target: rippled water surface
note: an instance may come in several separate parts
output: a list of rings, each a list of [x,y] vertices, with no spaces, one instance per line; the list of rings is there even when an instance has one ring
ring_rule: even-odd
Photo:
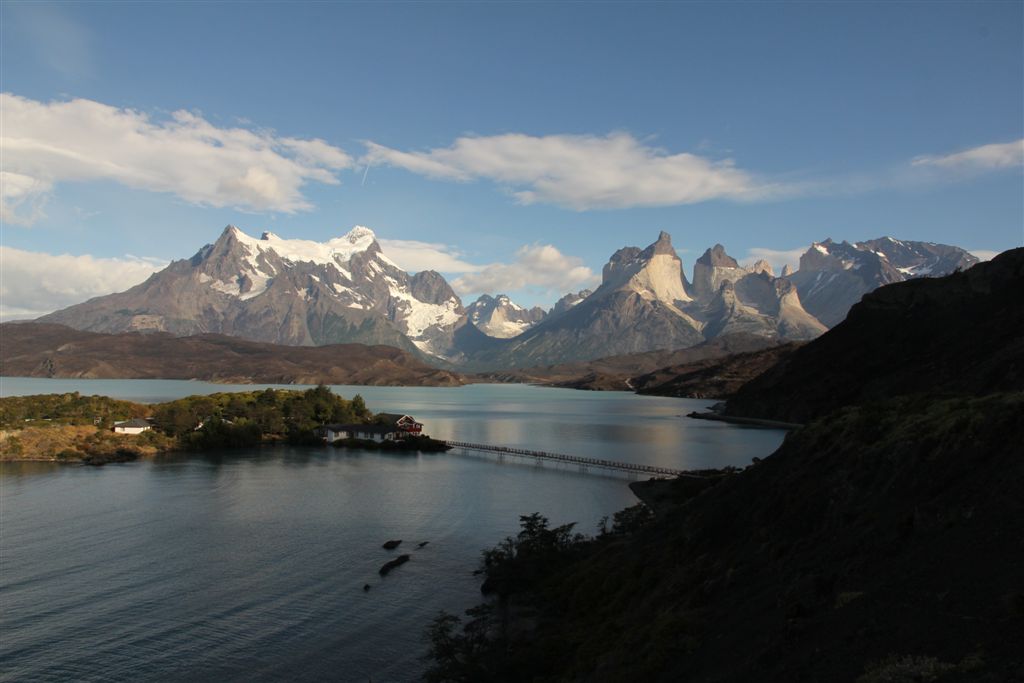
[[[317,448],[268,447],[228,453],[186,454],[100,468],[32,463],[3,464],[0,492],[0,680],[247,680],[318,679],[392,681],[416,680],[422,670],[423,628],[440,609],[459,613],[479,600],[478,581],[472,575],[481,549],[516,531],[519,515],[539,510],[557,524],[576,520],[581,531],[592,533],[599,518],[634,503],[626,478],[463,454],[407,456]],[[334,387],[341,395],[363,394],[371,410],[412,413],[432,436],[685,468],[744,464],[777,448],[783,434],[680,418],[705,402],[507,385],[478,385],[459,388]],[[78,391],[155,402],[195,393],[254,388],[171,381],[2,379],[2,395]],[[394,537],[413,559],[381,580],[376,570],[393,555],[379,546]]]

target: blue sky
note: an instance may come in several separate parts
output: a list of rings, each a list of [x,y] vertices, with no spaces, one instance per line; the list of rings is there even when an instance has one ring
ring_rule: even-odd
[[[40,312],[133,284],[159,263],[189,256],[231,222],[248,232],[324,240],[359,224],[374,228],[387,253],[411,270],[437,267],[467,295],[505,290],[523,303],[551,304],[560,293],[592,283],[612,251],[626,245],[644,246],[668,230],[688,270],[701,251],[719,241],[740,261],[764,254],[779,264],[824,237],[854,241],[883,235],[948,243],[991,253],[1023,244],[1024,4],[1018,2],[774,3],[18,3],[2,4],[2,78],[4,129],[3,314]]]

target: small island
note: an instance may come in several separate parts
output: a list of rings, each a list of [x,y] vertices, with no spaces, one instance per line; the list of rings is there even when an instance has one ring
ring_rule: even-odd
[[[422,434],[422,424],[405,415],[371,413],[360,394],[347,400],[323,385],[305,390],[278,390],[272,389],[191,396],[167,402],[147,405],[100,396],[82,396],[79,392],[0,398],[0,460],[25,460],[71,462],[96,465],[130,461],[167,452],[250,447],[262,444],[321,445],[328,443],[341,447],[417,452],[441,452],[449,449],[446,443]]]

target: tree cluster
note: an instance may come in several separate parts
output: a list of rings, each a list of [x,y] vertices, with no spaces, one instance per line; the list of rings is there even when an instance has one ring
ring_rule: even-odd
[[[115,421],[125,420],[146,415],[150,407],[141,404],[99,396],[83,396],[78,392],[8,397],[0,399],[0,428],[9,429],[21,429],[28,422],[44,421],[59,424],[82,425],[94,425],[105,428],[111,427]]]
[[[357,395],[350,400],[334,394],[328,387],[322,385],[303,391],[266,389],[258,391],[192,396],[157,405],[153,417],[157,429],[191,447],[214,448],[253,445],[265,438],[288,441],[292,443],[311,443],[316,440],[315,429],[326,423],[357,423],[370,421],[372,415],[361,396]]]

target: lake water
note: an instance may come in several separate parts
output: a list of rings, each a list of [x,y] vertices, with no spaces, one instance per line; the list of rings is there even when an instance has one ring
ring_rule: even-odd
[[[479,601],[479,581],[472,574],[482,549],[517,531],[519,515],[538,511],[557,524],[576,521],[579,530],[592,534],[599,519],[636,502],[624,477],[460,453],[408,456],[318,448],[265,447],[243,451],[175,456],[98,468],[37,463],[4,463],[0,480],[0,680],[244,681],[294,679],[416,681],[422,671],[423,629],[441,608],[457,614]],[[744,465],[775,450],[784,433],[681,418],[708,402],[512,385],[473,385],[459,388],[333,387],[341,396],[363,395],[372,411],[412,413],[432,436],[681,468]],[[253,389],[196,382],[132,380],[54,380],[1,378],[0,396],[76,391],[142,401],[160,401],[196,393]],[[376,570],[398,552],[411,553],[412,560],[382,579]],[[387,539],[404,539],[400,551],[388,552],[379,547]]]

